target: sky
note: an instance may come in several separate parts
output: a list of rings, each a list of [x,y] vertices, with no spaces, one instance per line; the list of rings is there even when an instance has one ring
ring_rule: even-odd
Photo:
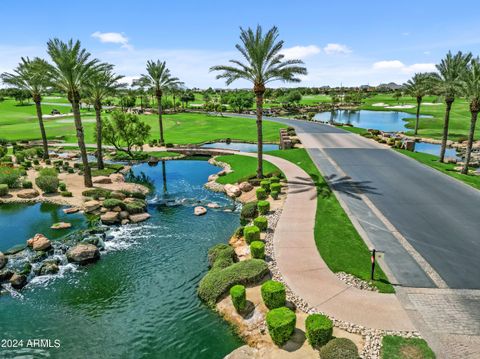
[[[240,28],[255,27],[258,23],[266,30],[275,25],[279,28],[286,58],[296,58],[304,61],[309,74],[302,77],[301,86],[353,86],[391,82],[404,83],[416,72],[435,71],[435,66],[448,51],[470,51],[476,56],[480,54],[480,2],[461,0],[452,3],[444,0],[402,1],[309,1],[260,0],[227,1],[208,0],[158,1],[88,0],[80,1],[26,0],[20,1],[2,0],[0,31],[0,72],[12,71],[22,56],[39,56],[48,59],[45,49],[48,39],[57,37],[63,40],[79,39],[92,56],[115,65],[116,71],[130,81],[145,72],[146,61],[159,59],[166,62],[173,75],[180,78],[189,88],[226,87],[224,80],[215,80],[215,73],[208,72],[211,66],[225,64],[231,59],[242,59],[235,46],[239,41]],[[229,87],[248,87],[248,82],[238,81]],[[272,87],[290,86],[277,81]]]

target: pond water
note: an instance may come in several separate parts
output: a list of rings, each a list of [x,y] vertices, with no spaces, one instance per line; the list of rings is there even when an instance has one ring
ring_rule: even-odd
[[[415,152],[418,152],[430,154],[434,155],[438,157],[440,155],[441,145],[442,144],[436,144],[421,142],[416,142],[415,145]],[[452,157],[458,159],[456,160],[461,160],[462,158],[457,153],[455,149],[456,148],[446,148],[445,157]]]
[[[368,129],[375,129],[388,132],[408,131],[405,125],[408,123],[402,120],[408,118],[413,118],[416,116],[405,112],[391,111],[382,111],[360,110],[356,111],[350,110],[338,110],[334,111],[321,112],[315,115],[314,119],[318,121],[333,121],[339,123],[350,124],[356,127]],[[428,118],[431,116],[420,116],[424,118]]]
[[[36,349],[26,348],[6,351],[2,349],[2,357],[99,358],[221,358],[242,343],[223,320],[199,300],[196,294],[197,284],[207,270],[206,250],[214,244],[227,241],[238,224],[238,211],[209,210],[204,217],[193,216],[193,204],[215,202],[224,207],[232,208],[234,203],[222,195],[205,190],[203,186],[208,176],[220,170],[205,161],[183,161],[171,161],[152,167],[145,164],[133,166],[133,173],[138,176],[144,173],[155,186],[155,193],[149,200],[150,220],[140,224],[121,227],[114,231],[114,239],[106,242],[107,250],[96,264],[68,272],[62,277],[52,277],[48,283],[31,283],[21,291],[21,297],[6,295],[0,296],[0,330],[3,338],[26,339],[30,338],[59,339],[62,346],[56,349]],[[5,219],[0,225],[1,241],[24,241],[32,232],[46,232],[53,219],[41,212],[39,206],[16,205],[17,227],[27,226],[35,229],[19,234]],[[29,211],[35,211],[43,220],[33,218]],[[33,225],[27,222],[32,219],[36,221]]]
[[[214,143],[205,144],[200,147],[205,148],[209,148],[228,149],[241,151],[248,152],[257,152],[258,147],[257,144],[247,143],[232,142],[228,144],[224,142],[216,142]],[[263,152],[271,151],[280,149],[278,144],[263,144]]]

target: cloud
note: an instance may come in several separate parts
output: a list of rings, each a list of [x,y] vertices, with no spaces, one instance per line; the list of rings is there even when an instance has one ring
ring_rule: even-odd
[[[435,64],[431,63],[418,63],[410,65],[406,65],[402,62],[398,60],[386,60],[384,61],[379,61],[374,63],[372,67],[374,70],[387,71],[398,71],[399,73],[410,74],[421,72],[431,72],[436,70]]]
[[[284,49],[283,49],[281,53],[285,56],[285,59],[303,59],[310,56],[317,54],[321,52],[320,48],[314,45],[309,45],[307,46],[296,46]]]
[[[335,43],[329,43],[328,45],[323,48],[324,52],[328,55],[341,54],[347,54],[352,52],[352,50],[348,47],[346,45]]]
[[[128,39],[124,34],[115,32],[106,32],[102,33],[102,32],[97,31],[91,34],[92,37],[98,39],[100,42],[105,43],[109,43],[120,44],[125,48],[131,48],[131,46]]]

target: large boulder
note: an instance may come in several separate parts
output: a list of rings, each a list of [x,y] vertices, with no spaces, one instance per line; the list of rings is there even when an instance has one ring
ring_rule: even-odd
[[[51,248],[51,241],[46,237],[42,234],[35,234],[35,236],[27,241],[27,245],[31,247],[32,247],[33,250],[38,251],[43,251],[47,250]]]
[[[77,207],[71,207],[63,209],[63,212],[66,214],[70,214],[75,213],[79,211],[79,208]]]
[[[129,218],[132,223],[136,223],[144,221],[150,218],[150,214],[145,212],[145,213],[134,214],[130,215],[130,217]]]
[[[8,260],[6,256],[1,252],[0,253],[0,269],[2,269],[6,265]]]
[[[252,190],[253,189],[253,185],[248,182],[244,182],[240,183],[238,187],[239,187],[242,192],[248,192]]]
[[[112,193],[111,191],[110,197],[116,199],[123,200],[127,197],[124,193],[117,191],[113,191]]]
[[[24,189],[17,192],[17,197],[19,198],[26,199],[30,199],[35,198],[39,196],[39,192],[37,190],[33,189]]]
[[[67,229],[71,227],[72,226],[71,223],[65,222],[58,222],[54,224],[49,228],[57,230],[62,229]]]
[[[38,272],[38,275],[47,275],[54,274],[58,273],[59,269],[58,263],[55,261],[45,261],[41,266]]]
[[[0,283],[7,281],[13,276],[13,272],[11,270],[5,269],[1,271],[0,272]]]
[[[107,224],[114,224],[118,222],[119,218],[119,212],[109,211],[105,213],[100,216],[102,223]]]
[[[106,176],[96,176],[92,178],[93,183],[96,184],[110,184],[112,183],[112,179],[110,177]]]
[[[119,173],[114,173],[109,176],[112,182],[116,183],[120,183],[125,182],[125,179],[123,174]]]
[[[194,215],[198,216],[205,215],[207,213],[207,209],[205,207],[201,206],[196,206],[194,209]]]
[[[84,211],[85,213],[89,213],[93,212],[101,207],[101,203],[99,201],[95,200],[91,200],[84,203]]]
[[[217,174],[213,174],[208,177],[208,181],[215,181],[217,180],[219,176]]]
[[[27,278],[25,275],[14,273],[11,277],[9,281],[11,285],[14,289],[20,289],[24,287],[27,283]]]
[[[100,257],[100,253],[98,248],[94,245],[90,244],[80,243],[67,251],[66,255],[69,262],[71,262],[83,265],[97,261]]]
[[[224,187],[225,193],[230,197],[239,197],[242,193],[242,192],[238,186],[230,184],[226,184]]]
[[[127,211],[121,211],[119,214],[119,216],[121,220],[128,219],[129,217],[129,212]]]

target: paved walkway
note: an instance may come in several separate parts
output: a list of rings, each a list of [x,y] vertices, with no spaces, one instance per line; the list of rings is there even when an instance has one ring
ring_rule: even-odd
[[[348,286],[332,273],[319,254],[315,244],[314,231],[317,195],[315,187],[308,174],[296,165],[286,160],[265,154],[264,159],[274,164],[283,171],[289,182],[286,200],[274,236],[274,247],[277,265],[289,287],[300,297],[307,301],[311,306],[337,319],[376,329],[393,330],[415,330],[414,326],[400,303],[394,294],[382,294],[368,291],[364,291]],[[241,153],[253,157],[257,154]]]

